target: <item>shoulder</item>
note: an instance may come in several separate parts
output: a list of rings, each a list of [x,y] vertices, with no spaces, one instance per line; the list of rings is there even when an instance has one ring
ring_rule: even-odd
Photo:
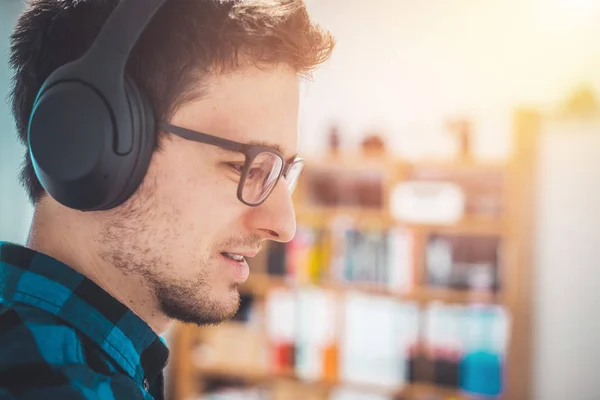
[[[92,369],[87,361],[84,345],[77,331],[52,314],[29,306],[14,305],[7,307],[0,304],[0,397],[14,400],[27,399],[40,399],[44,400],[58,398],[67,400],[92,399],[143,399],[142,393],[134,382],[125,375],[117,373],[106,375]]]
[[[14,304],[9,306],[0,306],[0,370],[7,364],[14,367],[21,363],[44,362],[57,365],[82,362],[83,358],[80,339],[75,329],[61,321],[58,317],[42,310],[25,305]]]

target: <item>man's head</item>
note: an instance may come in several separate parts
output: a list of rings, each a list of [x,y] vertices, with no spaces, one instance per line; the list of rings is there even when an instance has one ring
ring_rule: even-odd
[[[289,241],[295,232],[295,222],[290,193],[283,177],[263,203],[255,208],[243,203],[237,195],[244,155],[210,144],[187,140],[167,132],[157,132],[158,144],[145,179],[136,193],[124,204],[110,211],[87,213],[62,210],[78,228],[77,235],[91,239],[89,250],[130,279],[150,289],[163,313],[179,320],[200,323],[217,322],[232,315],[239,303],[236,283],[244,280],[246,272],[243,264],[230,258],[230,254],[253,255],[264,240]],[[299,91],[299,78],[327,59],[333,48],[333,38],[311,23],[302,0],[191,0],[168,2],[152,20],[138,42],[128,63],[127,72],[149,98],[158,119],[183,128],[246,144],[261,144],[280,151],[286,161],[291,161],[296,153]],[[58,67],[82,55],[116,5],[117,0],[38,0],[32,1],[19,20],[12,38],[11,64],[15,71],[12,106],[21,140],[27,144],[27,125],[35,97],[44,80]],[[44,192],[34,172],[27,154],[21,176],[32,200],[40,208],[61,208]]]

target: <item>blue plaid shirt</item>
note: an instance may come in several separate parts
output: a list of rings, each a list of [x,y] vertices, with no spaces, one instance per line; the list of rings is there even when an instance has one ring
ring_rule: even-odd
[[[89,399],[108,400],[133,400],[138,399],[155,400],[164,399],[163,370],[167,362],[168,350],[163,340],[152,331],[150,327],[130,310],[91,281],[64,264],[48,256],[14,244],[0,242],[0,400],[54,399],[69,400]]]

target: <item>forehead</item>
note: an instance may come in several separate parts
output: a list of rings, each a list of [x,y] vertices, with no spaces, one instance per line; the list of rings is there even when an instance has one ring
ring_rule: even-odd
[[[186,104],[174,116],[173,123],[187,128],[236,141],[251,144],[271,145],[279,148],[285,157],[293,155],[297,151],[298,133],[299,79],[295,71],[284,67],[249,67],[227,74],[209,77],[202,82],[206,93],[199,99]]]

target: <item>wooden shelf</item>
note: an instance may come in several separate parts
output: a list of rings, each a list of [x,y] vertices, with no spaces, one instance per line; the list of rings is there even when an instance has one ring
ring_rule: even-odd
[[[301,207],[296,207],[296,214],[298,223],[318,228],[329,228],[331,223],[342,218],[352,219],[352,223],[360,227],[386,228],[392,225],[393,221],[386,211],[375,208],[371,209],[346,207],[317,207],[313,208]]]
[[[392,154],[386,153],[374,155],[368,155],[361,152],[351,153],[347,152],[336,154],[325,154],[315,157],[309,157],[304,159],[306,168],[324,170],[345,169],[343,170],[353,169],[366,170],[384,168],[387,170],[390,166],[394,166],[402,171],[413,170],[436,170],[456,172],[464,171],[491,172],[506,172],[508,160],[504,161],[500,160],[490,160],[472,158],[468,159],[446,158],[427,158],[416,161],[398,158]]]
[[[439,396],[445,399],[460,400],[467,399],[459,390],[433,385],[431,384],[417,383],[411,385],[407,387],[403,393],[409,397],[418,396],[430,395],[434,395]]]
[[[405,227],[414,231],[426,234],[441,233],[472,235],[497,235],[501,236],[505,234],[506,230],[506,223],[502,218],[487,217],[467,216],[460,221],[454,224],[416,224],[397,222],[396,225],[400,227]]]
[[[240,380],[252,384],[258,384],[266,382],[273,379],[294,379],[294,375],[291,371],[287,372],[283,371],[279,372],[273,371],[267,371],[266,369],[243,367],[232,365],[210,365],[208,366],[198,366],[196,370],[199,376],[206,379],[215,379],[215,378]]]
[[[447,172],[460,172],[465,171],[488,172],[492,172],[505,173],[507,168],[507,162],[470,159],[425,159],[415,162],[403,162],[399,163],[400,167],[405,170],[412,170],[416,171],[425,170],[435,170]]]
[[[306,287],[317,287],[341,293],[356,291],[377,295],[388,296],[407,301],[415,301],[421,303],[440,301],[448,303],[465,304],[470,304],[474,303],[483,304],[501,304],[503,301],[502,294],[489,291],[466,291],[442,288],[428,287],[416,288],[414,292],[401,294],[402,293],[396,293],[379,285],[364,283],[304,283],[294,282],[285,278],[263,274],[255,274],[251,273],[250,277],[246,283],[241,287],[241,291],[247,293],[259,296],[264,296],[271,290],[279,288],[292,289]]]
[[[504,300],[502,294],[489,291],[467,291],[451,290],[440,288],[424,288],[419,291],[418,297],[418,301],[423,302],[427,302],[440,301],[449,303],[466,304],[503,304]]]
[[[390,167],[398,163],[398,159],[387,153],[372,155],[367,155],[361,152],[349,153],[351,152],[341,152],[337,154],[324,154],[320,156],[303,158],[307,169],[315,169],[329,171],[342,170],[375,170],[388,171]]]
[[[241,381],[250,385],[267,385],[280,381],[293,381],[305,385],[315,387],[316,389],[329,391],[338,387],[342,387],[357,391],[362,392],[392,396],[406,395],[410,396],[421,395],[437,395],[443,397],[451,397],[455,399],[464,399],[459,390],[437,386],[433,384],[426,384],[420,383],[412,384],[408,384],[401,387],[390,387],[369,383],[323,380],[317,380],[305,379],[296,375],[293,371],[271,371],[264,369],[253,368],[223,365],[212,365],[208,366],[197,366],[196,371],[200,379],[213,379]]]
[[[342,207],[323,207],[319,208],[296,208],[297,223],[317,228],[329,228],[334,220],[346,217],[359,228],[376,229],[385,229],[395,227],[406,228],[418,233],[428,234],[435,233],[470,234],[485,235],[504,235],[506,231],[506,223],[504,219],[496,217],[466,216],[458,222],[449,224],[421,224],[394,220],[386,211],[378,209],[362,209]]]

